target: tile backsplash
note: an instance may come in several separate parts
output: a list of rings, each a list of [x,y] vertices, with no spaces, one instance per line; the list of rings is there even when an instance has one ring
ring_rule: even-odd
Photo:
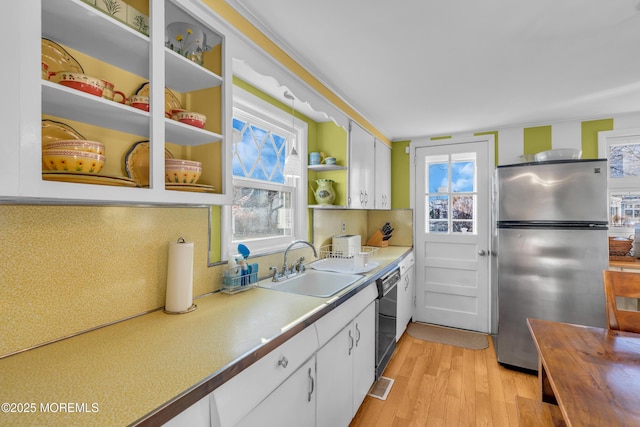
[[[394,229],[393,236],[389,241],[389,245],[402,246],[413,246],[413,211],[409,209],[375,210],[326,209],[315,209],[313,216],[314,245],[318,247],[331,244],[332,236],[339,234],[359,234],[363,245],[365,245],[370,236],[388,221]]]
[[[194,296],[205,294],[220,287],[221,267],[208,268],[208,208],[170,208],[0,205],[0,219],[3,250],[0,259],[0,356],[159,308],[164,306],[169,243],[181,237],[194,243]]]
[[[194,243],[193,298],[221,289],[224,264],[210,267],[208,261],[209,239],[209,208],[57,206],[0,205],[0,224],[3,249],[0,262],[0,357],[161,308],[165,302],[167,265],[169,244],[181,237]],[[363,245],[371,233],[388,221],[395,229],[390,245],[412,246],[411,230],[412,210],[371,211],[359,210],[314,210],[313,217],[314,246],[318,247],[330,243],[332,235],[341,234],[344,222],[346,234],[361,234]],[[269,275],[269,267],[282,265],[282,252],[251,259],[260,264],[260,278]],[[309,261],[313,259],[310,249],[303,247],[293,252],[293,256],[305,255]]]

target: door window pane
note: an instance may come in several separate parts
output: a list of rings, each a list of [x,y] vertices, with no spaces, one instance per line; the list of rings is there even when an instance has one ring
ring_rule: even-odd
[[[452,162],[451,171],[452,169],[452,192],[475,192],[475,162],[463,161],[465,162]]]
[[[428,165],[428,180],[426,188],[427,188],[429,193],[447,193],[449,190],[449,163],[434,163]]]
[[[425,226],[425,232],[430,233],[476,233],[476,158],[475,153],[456,153],[458,154],[429,156],[425,157],[427,173],[425,187],[427,191],[425,202],[427,206],[428,217]]]

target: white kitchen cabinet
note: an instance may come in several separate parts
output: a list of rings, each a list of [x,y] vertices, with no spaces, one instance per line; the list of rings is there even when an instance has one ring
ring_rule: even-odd
[[[396,341],[398,341],[406,329],[413,315],[415,304],[415,288],[414,253],[410,252],[399,264],[401,275],[401,280],[397,285],[397,311],[396,334]]]
[[[374,171],[375,193],[375,209],[386,210],[391,208],[391,148],[375,138],[375,166]]]
[[[349,208],[362,209],[374,209],[375,187],[375,173],[374,169],[375,155],[374,148],[375,142],[375,138],[363,128],[356,123],[352,121],[349,126],[349,148],[348,199],[347,203]]]
[[[239,424],[247,425],[259,415],[266,417],[266,412],[272,412],[273,422],[289,416],[284,412],[298,412],[302,416],[312,410],[315,415],[315,397],[313,393],[315,388],[315,360],[313,356],[319,347],[315,328],[311,325],[245,369],[236,376],[213,391],[211,401],[212,424],[221,427],[231,427]],[[257,423],[252,425],[279,425],[273,424]],[[312,367],[312,372],[308,371],[305,366]],[[301,402],[306,402],[304,407],[299,407]],[[302,423],[297,425],[314,425]],[[312,403],[313,409],[307,406]],[[307,401],[310,395],[312,400]]]
[[[70,203],[222,204],[231,199],[231,142],[225,138],[231,127],[231,63],[226,41],[227,26],[202,2],[194,0],[149,1],[149,37],[81,0],[36,0],[27,2],[12,2],[1,20],[4,35],[19,41],[8,46],[4,54],[14,59],[13,66],[3,68],[6,96],[15,101],[3,104],[0,120],[7,141],[0,150],[4,158],[15,159],[2,171],[0,189],[0,199],[20,201],[41,201]],[[88,138],[105,143],[105,165],[99,176],[79,179],[63,174],[43,174],[42,163],[41,130],[43,119],[66,123]],[[83,66],[85,74],[114,82],[117,88],[132,87],[125,95],[129,96],[148,81],[147,90],[151,97],[150,112],[88,94],[41,78],[37,63],[41,56],[43,38],[50,40],[69,52]],[[203,67],[165,47],[165,28],[171,22],[184,22],[203,29],[212,48],[206,55]],[[165,184],[164,161],[167,150],[176,158],[202,161],[202,173],[197,190],[177,185],[167,188]],[[150,140],[148,186],[135,187],[127,178],[125,159],[135,142]],[[171,91],[184,109],[205,113],[207,118],[204,130],[165,118],[166,105],[170,104],[164,90]]]
[[[317,372],[318,384],[317,407],[317,427],[348,426],[361,404],[374,380],[375,374],[375,302],[370,302],[368,306],[353,320],[317,352]]]
[[[212,427],[210,407],[210,396],[206,396],[173,418],[163,425],[165,427],[181,427],[185,426],[194,427]]]
[[[253,427],[257,426],[268,427],[292,427],[307,426],[311,427],[315,425],[316,407],[316,397],[315,384],[316,380],[315,355],[303,365],[237,424],[238,427]]]

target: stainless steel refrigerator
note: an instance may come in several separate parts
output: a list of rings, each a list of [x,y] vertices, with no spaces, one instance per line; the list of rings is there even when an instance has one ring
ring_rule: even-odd
[[[601,270],[608,269],[608,217],[606,160],[587,160],[556,161],[499,166],[496,170],[494,193],[494,214],[497,220],[493,236],[493,273],[492,290],[497,299],[493,314],[493,329],[498,361],[503,364],[537,371],[537,353],[526,323],[527,317],[600,327],[606,327],[605,303]]]

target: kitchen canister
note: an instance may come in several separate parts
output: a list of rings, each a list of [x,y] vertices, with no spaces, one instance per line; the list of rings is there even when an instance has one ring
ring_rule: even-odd
[[[193,251],[194,247],[193,242],[187,242],[181,237],[175,242],[170,243],[169,248],[166,297],[165,307],[164,312],[171,314],[178,314],[190,312],[197,308],[193,301]]]

